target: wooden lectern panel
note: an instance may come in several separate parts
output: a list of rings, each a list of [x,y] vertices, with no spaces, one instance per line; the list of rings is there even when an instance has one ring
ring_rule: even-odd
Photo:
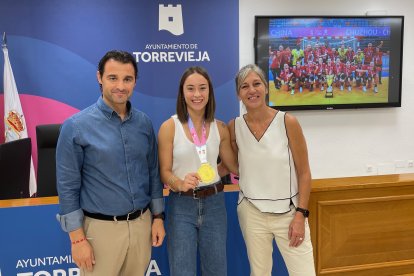
[[[336,189],[327,185],[325,190],[319,187],[317,192],[312,191],[310,203],[311,216],[309,220],[311,228],[312,241],[314,246],[316,265],[318,275],[372,275],[376,276],[391,275],[414,275],[414,180],[410,183],[403,183],[400,187],[394,183],[379,185],[380,179],[373,186],[372,177],[369,183],[359,183],[352,188],[352,183],[349,187]]]
[[[323,201],[318,203],[318,214],[320,218],[318,226],[319,237],[318,241],[320,266],[322,273],[342,267],[346,267],[348,271],[353,270],[360,270],[384,263],[392,264],[404,260],[414,265],[414,234],[414,195],[409,196],[342,200],[336,201]]]

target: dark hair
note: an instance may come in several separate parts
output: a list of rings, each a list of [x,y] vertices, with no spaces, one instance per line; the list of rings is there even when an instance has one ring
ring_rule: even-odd
[[[138,69],[137,64],[134,58],[129,52],[117,50],[111,50],[104,55],[99,62],[98,66],[98,70],[100,74],[101,78],[103,76],[104,72],[104,67],[107,61],[111,59],[120,62],[124,64],[126,64],[130,63],[134,67],[135,75],[135,79],[137,79],[138,73]]]
[[[184,84],[187,78],[191,75],[196,73],[201,75],[206,79],[208,83],[209,93],[209,98],[208,102],[206,106],[205,113],[204,117],[206,122],[212,122],[214,119],[215,110],[216,106],[214,94],[214,91],[211,80],[207,72],[204,68],[197,66],[193,66],[195,67],[190,67],[185,70],[181,78],[178,93],[176,107],[176,111],[178,118],[180,122],[184,123],[188,121],[188,116],[187,105],[185,101],[184,92]]]

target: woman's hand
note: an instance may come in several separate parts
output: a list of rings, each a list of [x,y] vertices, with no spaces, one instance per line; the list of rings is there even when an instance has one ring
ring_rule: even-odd
[[[197,173],[188,173],[182,181],[182,183],[180,183],[179,191],[186,192],[189,190],[194,189],[198,186],[200,178]]]
[[[305,224],[306,220],[304,216],[299,212],[296,212],[293,219],[289,226],[289,230],[288,237],[290,241],[289,246],[293,247],[297,247],[301,245],[303,242],[305,238]]]

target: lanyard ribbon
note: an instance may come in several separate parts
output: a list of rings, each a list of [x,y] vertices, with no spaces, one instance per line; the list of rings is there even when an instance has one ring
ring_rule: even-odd
[[[201,138],[200,140],[195,129],[193,122],[189,116],[188,122],[188,126],[194,143],[196,147],[197,153],[200,159],[201,163],[208,163],[207,159],[206,142],[206,134],[205,121],[203,121]]]

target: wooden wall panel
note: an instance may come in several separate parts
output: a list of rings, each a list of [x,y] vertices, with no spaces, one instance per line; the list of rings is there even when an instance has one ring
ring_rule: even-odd
[[[404,181],[400,186],[395,185],[395,181],[380,183],[388,176],[378,177],[360,177],[361,183],[355,182],[355,178],[351,179],[352,184],[346,185],[347,178],[342,178],[344,186],[339,185],[335,179],[333,187],[325,182],[325,189],[320,186],[312,191],[310,205],[311,216],[309,220],[318,275],[414,275],[414,175],[411,182]]]

